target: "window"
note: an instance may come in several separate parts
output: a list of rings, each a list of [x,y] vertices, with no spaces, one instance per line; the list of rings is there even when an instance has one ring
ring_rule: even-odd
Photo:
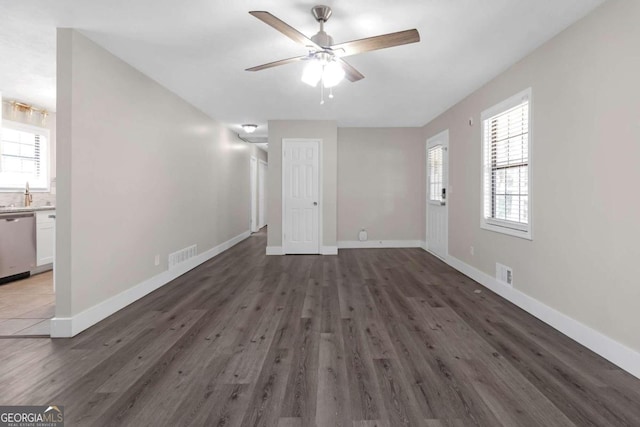
[[[531,89],[527,89],[482,113],[483,163],[483,214],[481,226],[486,229],[525,238],[531,239],[531,192],[530,179],[531,175],[530,160],[531,136],[530,128],[531,122]]]
[[[443,146],[441,145],[432,146],[428,151],[429,188],[429,201],[439,204],[443,201],[442,193],[443,185]]]
[[[28,181],[31,190],[38,191],[49,191],[49,130],[5,120],[0,131],[0,191],[11,191],[24,190]]]

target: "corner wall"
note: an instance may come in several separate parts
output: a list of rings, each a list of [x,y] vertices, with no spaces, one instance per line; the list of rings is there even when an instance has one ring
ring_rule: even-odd
[[[176,271],[168,270],[168,254],[197,243],[198,254],[209,256],[248,236],[250,218],[249,157],[257,148],[238,140],[229,130],[157,83],[108,52],[75,30],[59,28],[57,65],[58,91],[58,188],[56,281],[57,285],[56,318],[59,324],[83,318],[82,328],[74,324],[72,335],[126,304],[130,296],[163,285]],[[156,254],[161,265],[153,265]]]
[[[640,74],[640,1],[609,1],[547,43],[504,73],[424,127],[424,138],[430,137],[445,129],[450,131],[450,177],[449,250],[456,263],[481,275],[494,276],[496,261],[513,268],[515,292],[566,317],[577,326],[583,325],[602,334],[596,351],[621,364],[626,350],[629,357],[626,370],[635,366],[635,375],[640,375],[640,345],[639,276],[640,202],[637,185],[640,181],[640,86],[637,79]],[[481,139],[480,112],[528,87],[533,89],[532,208],[533,242],[480,229],[481,203]],[[583,343],[599,335],[590,333]],[[468,126],[469,116],[474,118],[474,126]],[[606,347],[617,342],[617,347],[609,351]],[[475,255],[471,255],[470,246],[475,247]]]
[[[425,203],[426,179],[425,174],[426,144],[421,128],[338,128],[338,247],[387,247],[391,246],[414,247],[421,247],[425,238]],[[364,227],[368,233],[368,242],[358,242],[358,233]]]

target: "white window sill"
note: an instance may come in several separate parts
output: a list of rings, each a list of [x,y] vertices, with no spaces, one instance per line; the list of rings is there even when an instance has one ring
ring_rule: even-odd
[[[504,223],[504,225],[497,223],[489,222],[484,218],[481,223],[481,228],[486,230],[495,232],[503,234],[528,240],[532,240],[532,234],[530,229],[519,229],[515,227],[508,223]]]

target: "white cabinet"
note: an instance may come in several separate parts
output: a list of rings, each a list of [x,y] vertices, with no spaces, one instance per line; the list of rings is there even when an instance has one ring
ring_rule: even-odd
[[[54,256],[55,219],[48,217],[51,215],[55,215],[55,210],[36,211],[36,239],[37,267],[53,263]]]

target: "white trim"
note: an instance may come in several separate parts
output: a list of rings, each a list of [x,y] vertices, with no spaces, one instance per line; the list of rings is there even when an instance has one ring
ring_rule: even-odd
[[[174,267],[148,279],[110,298],[71,317],[63,318],[56,317],[51,320],[51,337],[72,337],[94,325],[127,306],[168,283],[249,237],[251,232],[247,230],[239,235],[182,263],[178,264]]]
[[[640,353],[572,318],[512,287],[498,281],[493,277],[475,268],[452,256],[448,256],[446,262],[452,267],[549,325],[577,342],[593,351],[636,377],[640,379]]]
[[[50,262],[36,267],[30,270],[30,274],[32,275],[36,275],[44,272],[53,270],[53,262]]]
[[[319,138],[283,138],[281,144],[281,202],[281,228],[282,254],[284,256],[286,220],[285,215],[286,211],[285,204],[285,180],[284,176],[285,172],[285,142],[318,142],[318,193],[319,197],[318,224],[318,254],[321,254],[321,250],[323,241],[323,211],[324,207],[323,178],[323,139]]]
[[[282,246],[267,246],[266,249],[266,255],[270,256],[271,255],[285,255],[284,250]]]
[[[338,246],[321,246],[321,255],[338,255]]]
[[[533,114],[534,104],[532,87],[529,87],[501,102],[481,112],[481,175],[480,179],[481,209],[480,228],[486,230],[496,232],[512,236],[529,240],[533,240],[533,162],[534,119]],[[485,143],[484,139],[485,131],[485,121],[490,118],[520,104],[526,98],[528,102],[529,115],[528,120],[528,191],[528,224],[524,225],[503,221],[493,218],[485,218],[485,177],[486,173],[485,168]]]
[[[336,246],[340,249],[369,248],[422,248],[425,246],[425,242],[420,240],[369,240],[367,241],[338,241]]]

